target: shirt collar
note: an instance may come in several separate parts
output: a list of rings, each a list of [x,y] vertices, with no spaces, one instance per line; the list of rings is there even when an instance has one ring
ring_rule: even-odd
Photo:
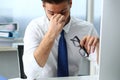
[[[66,33],[68,33],[71,25],[71,17],[70,20],[68,23],[68,24],[65,25],[63,29]]]

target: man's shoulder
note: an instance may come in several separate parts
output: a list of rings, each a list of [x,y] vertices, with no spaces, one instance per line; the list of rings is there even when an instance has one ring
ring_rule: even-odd
[[[72,24],[75,24],[81,26],[93,26],[93,24],[85,20],[81,19],[77,17],[73,17],[72,15],[71,20],[72,18]]]
[[[46,28],[47,23],[48,25],[47,17],[44,16],[40,16],[42,17],[35,18],[29,22],[28,26],[27,24],[27,29],[30,30],[36,30],[41,29],[41,30]],[[43,26],[44,26],[44,27],[43,28]]]

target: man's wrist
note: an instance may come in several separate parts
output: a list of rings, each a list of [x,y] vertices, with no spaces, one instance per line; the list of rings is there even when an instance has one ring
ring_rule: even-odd
[[[48,31],[45,36],[52,40],[53,40],[57,37],[56,36],[55,32],[49,31]]]

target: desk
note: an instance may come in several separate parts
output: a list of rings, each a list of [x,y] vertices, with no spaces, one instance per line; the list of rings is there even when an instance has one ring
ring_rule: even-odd
[[[15,48],[15,44],[12,46],[1,46],[0,44],[0,75],[2,75],[6,77],[6,78],[10,78],[19,77],[21,72],[20,73],[19,61],[21,60],[18,60],[18,52],[17,43]],[[18,43],[18,45],[23,45],[23,43]]]
[[[17,51],[17,48],[9,47],[0,47],[0,52],[4,52],[9,51],[7,52],[12,51]]]
[[[0,75],[2,75],[6,77],[6,78],[10,78],[19,77],[19,70],[18,59],[17,52],[17,48],[7,47],[0,47]]]
[[[56,78],[58,77],[54,78],[42,78],[38,80],[98,80],[98,76],[76,76],[74,77],[62,77]],[[11,80],[28,80],[26,79],[14,78],[16,79],[8,79]]]

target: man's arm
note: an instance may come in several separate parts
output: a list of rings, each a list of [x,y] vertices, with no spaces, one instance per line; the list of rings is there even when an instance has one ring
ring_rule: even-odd
[[[34,53],[34,56],[38,64],[42,67],[44,66],[47,60],[51,49],[55,40],[55,37],[50,34],[50,32],[46,33],[46,34],[41,42],[37,48]]]
[[[50,23],[48,31],[45,35],[44,37],[37,48],[34,52],[34,56],[36,60],[39,65],[39,66],[44,67],[44,66],[46,63],[50,53],[52,47],[56,38],[62,30],[62,29],[65,24],[65,16],[64,16],[60,14],[56,14],[52,16],[50,20]]]

